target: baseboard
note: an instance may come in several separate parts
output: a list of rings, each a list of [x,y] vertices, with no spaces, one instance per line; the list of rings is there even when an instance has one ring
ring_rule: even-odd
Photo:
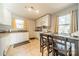
[[[26,41],[20,43],[14,44],[14,48],[22,45],[30,43],[29,41],[30,40]]]
[[[35,37],[31,37],[33,38],[29,38],[30,40],[37,39]]]

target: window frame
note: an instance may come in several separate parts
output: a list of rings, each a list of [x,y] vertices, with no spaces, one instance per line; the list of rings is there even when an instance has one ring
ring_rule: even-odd
[[[19,29],[24,29],[24,20],[20,19],[19,19],[14,20],[16,21],[16,28]]]
[[[70,26],[71,22],[71,14],[69,13],[64,15],[58,16],[58,20],[59,20],[58,22],[58,34],[70,34],[70,28],[71,24]],[[59,16],[60,17],[65,17],[64,19],[62,18],[60,18],[64,20],[64,22],[63,23],[59,23],[60,21]],[[69,16],[69,22],[66,23],[65,20],[66,22],[66,18],[68,20],[66,17],[67,17]],[[61,31],[60,32],[61,28],[59,28],[59,27],[63,27],[64,29]],[[65,30],[66,32],[65,28],[68,27],[69,27],[66,33]]]

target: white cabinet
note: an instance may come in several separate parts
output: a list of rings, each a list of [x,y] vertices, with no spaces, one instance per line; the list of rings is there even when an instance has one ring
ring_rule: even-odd
[[[36,21],[36,27],[38,27],[42,26],[42,20],[40,20],[43,18],[41,18],[37,20]]]
[[[34,33],[36,33],[36,37],[39,41],[40,39],[40,33],[43,33],[39,31]]]
[[[78,4],[78,32],[79,30],[79,2]]]
[[[40,32],[36,32],[36,37],[39,41],[40,39]]]
[[[3,23],[3,8],[1,4],[0,5],[0,24]]]
[[[22,42],[30,40],[29,39],[29,32],[16,32],[18,33],[14,32],[16,33],[0,33],[0,56],[2,56],[4,51],[5,50],[11,45]]]
[[[3,6],[5,5],[0,4],[0,24],[7,25],[11,25],[11,12],[5,7]]]
[[[50,15],[45,15],[47,16],[41,17],[41,18],[36,20],[36,27],[45,26],[50,26]]]
[[[11,42],[11,38],[9,33],[0,33],[0,46],[1,44],[0,49],[0,56],[2,56],[5,49],[7,49],[7,46],[8,48],[11,43],[9,42]]]
[[[9,9],[8,11],[5,7],[4,10],[4,21],[6,22],[2,23],[6,25],[11,25],[11,13],[9,11]]]
[[[11,45],[14,44],[26,41],[30,40],[29,39],[29,32],[21,32],[17,33],[14,33],[10,34],[11,40]]]
[[[43,17],[42,18],[42,26],[50,26],[50,17],[51,16],[47,15]]]

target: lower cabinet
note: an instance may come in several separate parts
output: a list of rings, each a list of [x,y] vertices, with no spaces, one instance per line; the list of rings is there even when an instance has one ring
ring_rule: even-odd
[[[40,39],[40,33],[42,32],[37,31],[39,32],[34,32],[36,33],[36,37],[39,41]]]
[[[9,36],[11,36],[11,44],[14,44],[26,41],[30,40],[29,39],[29,32],[25,32],[21,33],[22,32],[18,33],[13,33]]]
[[[29,39],[29,32],[15,32],[13,33],[0,33],[0,56],[3,56],[4,50],[7,51],[8,47],[11,45],[16,44],[22,42],[30,40]]]

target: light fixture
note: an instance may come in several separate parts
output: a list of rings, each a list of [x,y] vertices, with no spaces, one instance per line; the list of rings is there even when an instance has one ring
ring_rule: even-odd
[[[28,8],[28,11],[32,11],[32,9],[30,8]]]
[[[25,7],[27,6],[24,7],[28,9],[28,11],[36,11],[34,12],[39,13],[39,10],[35,9],[33,6],[29,7]]]
[[[36,10],[36,13],[39,13],[39,10]]]

